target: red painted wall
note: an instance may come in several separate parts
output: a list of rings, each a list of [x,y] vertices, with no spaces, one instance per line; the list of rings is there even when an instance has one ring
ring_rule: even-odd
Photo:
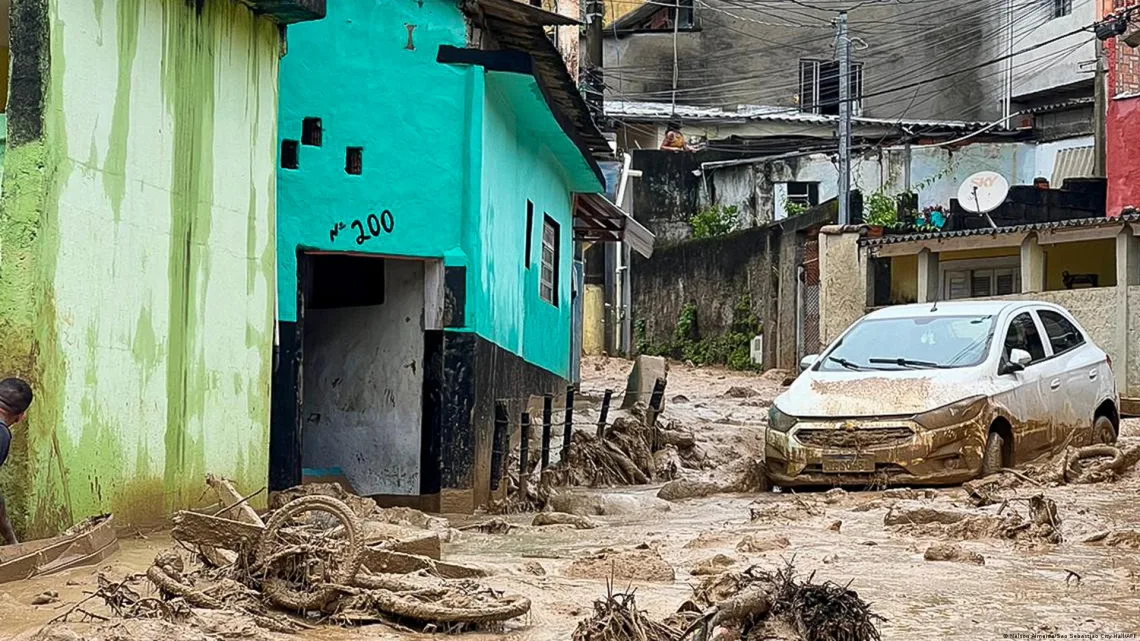
[[[1110,99],[1108,107],[1106,131],[1107,135],[1106,158],[1108,188],[1106,211],[1110,218],[1119,215],[1122,209],[1128,206],[1140,208],[1140,96],[1126,99]]]
[[[1126,206],[1140,208],[1140,49],[1132,48],[1117,40],[1108,40],[1105,45],[1108,62],[1108,101],[1106,119],[1106,164],[1108,185],[1106,212],[1109,217],[1116,217]],[[1113,0],[1114,9],[1133,4],[1136,0]]]

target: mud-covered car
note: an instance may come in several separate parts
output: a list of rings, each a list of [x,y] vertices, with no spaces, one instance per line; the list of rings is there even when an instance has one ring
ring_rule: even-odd
[[[804,356],[801,373],[770,409],[766,441],[766,469],[770,482],[776,486],[939,484],[957,483],[1030,460],[1063,446],[1115,441],[1119,423],[1117,393],[1110,360],[1064,307],[1042,302],[966,301],[896,306],[876,311],[854,323],[820,355]]]

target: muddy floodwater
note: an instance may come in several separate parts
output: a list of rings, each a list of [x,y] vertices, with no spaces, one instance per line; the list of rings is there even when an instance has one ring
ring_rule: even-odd
[[[1135,471],[1114,482],[1041,489],[1023,485],[1013,495],[1042,493],[1056,503],[1063,543],[1001,539],[953,540],[936,533],[883,524],[889,512],[903,509],[973,510],[961,488],[914,491],[717,495],[662,504],[655,497],[660,485],[574,492],[619,494],[624,513],[590,517],[598,527],[581,531],[570,526],[531,527],[532,514],[506,516],[515,529],[497,535],[464,530],[455,542],[444,544],[444,559],[485,567],[492,574],[482,581],[496,589],[528,596],[534,605],[528,618],[509,623],[503,633],[460,635],[471,640],[566,641],[607,588],[606,563],[581,563],[608,550],[609,574],[636,573],[621,562],[668,570],[672,578],[657,572],[641,573],[655,580],[616,580],[615,589],[635,588],[639,605],[656,618],[672,614],[700,579],[691,570],[721,554],[715,563],[741,569],[753,564],[774,568],[791,561],[801,574],[849,585],[887,621],[880,624],[883,640],[1000,639],[1023,633],[1043,638],[1137,638],[1140,627],[1140,536],[1085,542],[1099,534],[1140,532],[1140,479]],[[711,451],[718,442],[741,457],[758,445],[765,404],[780,388],[770,380],[735,374],[674,369],[667,396],[683,396],[671,409],[703,433]],[[0,639],[28,638],[94,588],[99,571],[113,578],[145,570],[156,553],[172,543],[162,532],[122,540],[122,551],[104,565],[0,586]],[[290,637],[331,641],[440,638],[375,625],[356,629],[329,627]],[[929,547],[951,542],[970,554],[971,562],[925,560]],[[596,387],[615,386],[624,371],[601,360],[590,383]],[[1123,431],[1123,444],[1140,444],[1140,423],[1128,421]],[[60,602],[34,606],[31,600],[46,590],[58,591]],[[450,517],[455,529],[488,519],[478,516]],[[726,388],[743,385],[758,391],[756,396],[725,395]],[[986,507],[992,515],[1002,507]]]

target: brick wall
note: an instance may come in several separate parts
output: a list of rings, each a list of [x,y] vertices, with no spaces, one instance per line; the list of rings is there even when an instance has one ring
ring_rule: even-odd
[[[1140,94],[1140,49],[1127,46],[1119,40],[1108,44],[1110,64],[1114,68],[1110,78],[1110,96]],[[1137,4],[1138,0],[1112,0],[1113,11]],[[1134,22],[1140,18],[1133,17]]]

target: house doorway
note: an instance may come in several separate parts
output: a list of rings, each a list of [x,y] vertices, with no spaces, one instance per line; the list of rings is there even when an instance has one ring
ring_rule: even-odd
[[[348,490],[366,496],[391,498],[420,496],[426,451],[424,436],[424,381],[426,285],[429,270],[426,261],[340,253],[305,253],[300,271],[301,302],[299,330],[302,354],[297,375],[301,481],[338,481]]]

